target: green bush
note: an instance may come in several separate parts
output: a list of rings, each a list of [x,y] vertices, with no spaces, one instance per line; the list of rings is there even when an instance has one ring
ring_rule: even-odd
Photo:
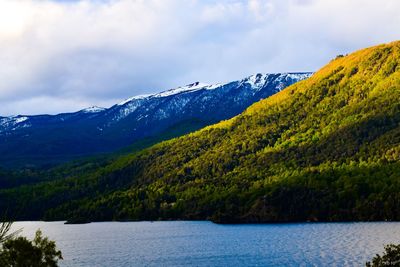
[[[31,241],[24,237],[12,237],[7,239],[2,242],[0,250],[0,266],[5,267],[54,267],[58,266],[58,260],[63,259],[61,251],[57,250],[55,242],[50,240],[46,237],[42,237],[42,232],[38,230],[33,241]]]
[[[372,259],[372,263],[367,261],[366,266],[369,267],[387,267],[400,266],[400,244],[398,245],[391,244],[386,246],[385,247],[385,251],[383,255],[381,256],[378,254]]]

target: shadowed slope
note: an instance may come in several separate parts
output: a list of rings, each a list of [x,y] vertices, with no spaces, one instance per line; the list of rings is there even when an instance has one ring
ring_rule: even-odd
[[[250,222],[328,220],[400,220],[400,184],[400,41],[362,50],[345,57],[335,59],[307,80],[298,83],[267,99],[254,104],[239,116],[182,137],[158,144],[137,154],[120,159],[109,166],[87,176],[34,187],[14,189],[2,192],[1,196],[20,202],[47,189],[45,199],[53,200],[52,204],[32,211],[30,217],[46,215],[49,219],[86,218],[91,220],[188,219],[212,219],[219,222]]]

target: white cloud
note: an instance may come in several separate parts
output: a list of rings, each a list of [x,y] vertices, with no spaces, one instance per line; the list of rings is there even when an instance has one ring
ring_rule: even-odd
[[[380,43],[400,39],[398,28],[400,24],[400,0],[255,0],[243,1],[235,0],[106,0],[100,1],[0,0],[0,114],[5,115],[21,113],[53,113],[71,111],[93,104],[110,105],[121,99],[134,95],[166,89],[195,81],[216,82],[233,80],[257,72],[305,71],[316,70],[337,54],[348,53],[355,49]]]
[[[256,20],[264,20],[271,16],[273,16],[275,11],[275,5],[272,1],[254,0],[249,0],[248,3],[248,7],[254,16]]]

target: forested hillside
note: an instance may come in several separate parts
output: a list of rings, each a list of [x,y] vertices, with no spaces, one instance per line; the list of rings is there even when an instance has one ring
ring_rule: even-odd
[[[298,83],[267,99],[254,104],[239,116],[182,137],[161,143],[143,151],[119,159],[107,166],[85,174],[31,186],[17,187],[0,191],[0,201],[2,209],[9,207],[23,207],[18,216],[25,219],[122,220],[191,219],[210,219],[219,222],[326,221],[349,220],[400,220],[400,41],[358,51],[345,57],[338,57],[307,80]]]

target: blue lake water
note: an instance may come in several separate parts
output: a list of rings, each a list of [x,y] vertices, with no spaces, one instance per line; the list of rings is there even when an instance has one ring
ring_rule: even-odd
[[[113,222],[95,223],[80,225],[65,225],[61,222],[18,222],[13,225],[14,229],[23,227],[23,235],[32,238],[39,227],[44,234],[57,242],[57,247],[63,251],[64,260],[60,262],[61,266],[81,267],[114,266],[296,266],[362,266],[376,254],[382,252],[384,244],[391,243],[400,243],[400,223],[387,222],[375,223],[305,223],[283,224],[247,225],[219,225],[209,222],[176,221],[172,222]]]

